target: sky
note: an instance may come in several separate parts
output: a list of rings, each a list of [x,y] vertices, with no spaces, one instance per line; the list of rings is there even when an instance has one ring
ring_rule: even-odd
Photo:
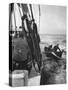
[[[66,34],[66,7],[62,6],[55,6],[45,5],[41,5],[40,8],[41,9],[40,12],[41,13],[40,18],[40,29],[39,33],[42,34]],[[36,11],[35,16],[37,16],[38,19],[38,16],[37,11],[39,10],[35,9],[35,13]]]
[[[66,7],[64,6],[60,6],[46,5],[40,5],[40,19],[39,18],[39,6],[38,8],[39,5],[34,5],[32,6],[34,17],[35,18],[38,28],[39,34],[66,34]],[[16,4],[15,6],[15,12],[16,20],[16,24],[18,27],[21,26],[21,19],[18,7],[17,6]],[[13,22],[14,24],[14,19]]]

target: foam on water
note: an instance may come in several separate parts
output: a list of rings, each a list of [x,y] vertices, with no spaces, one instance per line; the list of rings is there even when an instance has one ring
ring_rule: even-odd
[[[66,35],[47,35],[43,34],[45,35],[40,35],[41,42],[40,45],[42,52],[44,48],[44,47],[49,45],[52,44],[53,46],[57,44],[59,44],[60,49],[64,49],[66,52]]]

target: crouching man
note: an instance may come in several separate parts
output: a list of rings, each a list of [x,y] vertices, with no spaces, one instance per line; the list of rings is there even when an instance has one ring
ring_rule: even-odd
[[[40,81],[40,85],[44,85],[55,84],[55,75],[57,64],[57,63],[50,61],[46,61],[41,70],[41,76]]]
[[[16,70],[20,71],[21,69],[23,71],[24,75],[24,86],[27,86],[28,84],[28,79],[27,81],[28,76],[30,73],[32,66],[31,56],[30,51],[28,45],[26,41],[26,39],[19,38],[16,40],[15,41],[14,46],[15,44],[14,50],[12,54],[12,64],[13,62],[12,69],[12,73]]]

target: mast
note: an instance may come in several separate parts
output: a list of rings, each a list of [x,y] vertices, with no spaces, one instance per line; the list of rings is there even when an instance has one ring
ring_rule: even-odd
[[[9,29],[11,32],[12,28],[11,30],[12,26],[12,15],[14,8],[14,3],[11,3],[9,6]]]
[[[40,8],[40,4],[39,7],[39,31],[40,29],[40,14],[41,16]]]

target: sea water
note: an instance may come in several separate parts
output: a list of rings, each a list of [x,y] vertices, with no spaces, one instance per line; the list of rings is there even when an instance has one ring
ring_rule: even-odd
[[[59,34],[61,35],[55,34],[48,35],[46,34],[41,34],[40,37],[40,41],[41,39],[40,45],[41,51],[43,51],[45,46],[47,46],[52,45],[54,48],[54,45],[59,44],[60,49],[64,49],[66,52],[66,35],[62,34],[64,35]]]

